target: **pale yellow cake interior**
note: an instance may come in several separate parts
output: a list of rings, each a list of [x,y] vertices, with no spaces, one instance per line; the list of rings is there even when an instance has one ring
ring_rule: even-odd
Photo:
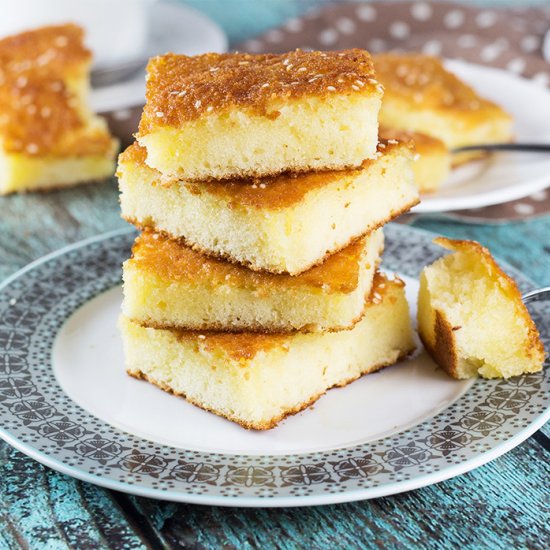
[[[465,145],[511,141],[513,136],[512,119],[503,109],[494,103],[479,96],[477,92],[444,67],[441,59],[421,54],[403,54],[385,53],[374,56],[377,76],[384,86],[385,92],[379,118],[380,124],[389,128],[420,132],[436,137],[444,142],[449,149]]]
[[[92,182],[102,180],[114,174],[117,145],[113,142],[110,153],[102,155],[60,156],[55,155],[35,156],[30,156],[18,153],[6,154],[0,151],[0,194],[22,191],[28,191],[51,188],[60,188],[86,182]]]
[[[521,300],[521,296],[515,284],[496,264],[486,249],[470,241],[454,241],[439,239],[440,244],[455,251],[425,268],[421,276],[418,309],[419,332],[426,346],[440,363],[456,378],[467,378],[478,376],[489,378],[504,378],[541,370],[544,357],[544,352],[535,326]]]
[[[320,331],[350,328],[361,316],[369,293],[383,244],[382,230],[377,230],[371,235],[331,256],[322,264],[297,276],[254,272],[244,267],[207,257],[161,235],[146,233],[137,239],[132,256],[123,266],[124,291],[123,313],[130,319],[149,326],[170,328],[269,331],[273,332],[299,330]]]
[[[162,184],[158,173],[139,160],[135,145],[120,157],[118,168],[122,216],[132,223],[164,232],[174,237],[181,237],[201,251],[236,261],[253,269],[281,273],[298,274],[323,261],[326,256],[343,248],[355,239],[380,226],[416,204],[419,200],[412,173],[412,156],[407,147],[389,143],[376,160],[368,161],[362,169],[339,172],[323,172],[241,183],[226,184],[216,183],[190,184],[180,181]]]
[[[241,334],[184,332],[146,328],[132,322],[123,316],[120,322],[128,371],[131,375],[144,378],[164,389],[185,397],[194,404],[239,423],[247,428],[269,429],[286,416],[304,408],[320,397],[328,388],[349,383],[363,374],[391,365],[414,349],[413,335],[403,285],[380,277],[374,287],[371,301],[366,307],[364,317],[352,330],[326,333],[299,333],[274,335],[245,333]]]
[[[338,95],[329,99],[312,97],[276,102],[270,108],[278,114],[275,118],[258,114],[255,110],[234,108],[222,113],[214,113],[188,122],[181,128],[164,127],[138,138],[139,143],[147,148],[147,163],[166,175],[184,177],[189,180],[201,180],[270,175],[289,170],[302,171],[317,169],[335,169],[360,166],[363,160],[375,156],[378,131],[377,117],[380,106],[380,95],[369,96],[358,94]]]
[[[450,152],[444,143],[440,139],[418,132],[390,129],[381,126],[380,133],[381,138],[390,139],[396,139],[401,142],[408,144],[414,150],[413,165],[412,164],[415,183],[421,193],[430,193],[436,191],[445,180],[449,177],[451,169],[451,156]]]

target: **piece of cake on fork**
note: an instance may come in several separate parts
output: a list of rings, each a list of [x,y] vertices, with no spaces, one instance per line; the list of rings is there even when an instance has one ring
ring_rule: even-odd
[[[378,116],[383,90],[376,80],[371,59],[366,51],[357,49],[337,52],[313,52],[295,51],[280,55],[270,54],[208,54],[192,57],[170,54],[153,58],[148,65],[146,103],[137,136],[138,143],[147,149],[147,163],[168,177],[178,176],[190,180],[230,179],[273,175],[286,171],[298,172],[323,169],[340,169],[360,166],[364,160],[375,156],[378,133]]]
[[[105,121],[91,112],[88,100],[91,54],[83,45],[83,31],[75,25],[66,25],[44,27],[0,40],[0,194],[60,187],[109,177],[114,174],[117,143],[109,134]]]
[[[440,237],[433,241],[452,252],[424,268],[421,274],[418,301],[418,326],[419,334],[428,352],[453,378],[461,379],[479,376],[486,378],[505,378],[541,371],[545,356],[543,343],[515,282],[498,265],[488,250],[475,241],[457,240]]]

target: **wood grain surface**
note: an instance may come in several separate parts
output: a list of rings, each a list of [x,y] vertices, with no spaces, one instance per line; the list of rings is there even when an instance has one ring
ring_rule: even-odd
[[[548,523],[550,515],[549,475],[550,427],[546,426],[517,448],[486,465],[462,476],[405,494],[368,501],[311,508],[258,509],[226,508],[185,505],[128,496],[80,482],[42,466],[0,440],[0,550],[25,548],[34,549],[98,548],[119,549],[155,548],[226,549],[240,548],[285,549],[301,548],[466,549],[546,549],[550,538]],[[116,181],[61,191],[0,198],[0,281],[38,257],[81,239],[125,226],[119,215]],[[497,225],[467,225],[442,218],[414,217],[412,225],[445,236],[478,240],[498,256],[523,271],[539,285],[550,284],[550,217],[525,222]],[[229,31],[234,41],[242,41],[307,9],[320,0],[276,0],[256,3],[249,0],[186,0],[200,9],[205,9]]]
[[[539,498],[542,502],[548,495],[547,484],[550,468],[539,445],[528,440],[506,456],[463,476],[422,489],[394,496],[359,502],[301,509],[234,509],[167,504],[138,498],[131,498],[144,519],[151,522],[161,542],[171,548],[184,541],[189,548],[259,548],[265,549],[292,548],[355,548],[366,547],[391,548],[547,548],[547,529],[540,521],[546,511],[533,505]],[[536,462],[542,466],[533,471],[532,466]]]
[[[424,548],[504,549],[517,548],[546,549],[548,539],[548,482],[550,470],[545,449],[532,438],[504,456],[476,470],[436,485],[394,496],[353,503],[305,508],[259,509],[226,508],[177,504],[128,496],[110,492],[75,480],[42,466],[4,444],[0,444],[0,548],[181,548],[204,549],[260,548],[264,549],[295,548]]]
[[[463,476],[410,493],[363,502],[302,509],[232,509],[167,503],[119,494],[77,481],[44,467],[5,444],[0,442],[0,548],[230,548],[452,548],[545,548],[548,538],[548,440],[542,431],[496,461]],[[119,215],[116,182],[111,182],[50,193],[6,197],[1,199],[2,213],[0,220],[0,278],[4,278],[38,257],[81,239],[125,226]],[[466,225],[456,222],[417,217],[411,225],[450,237],[475,239],[489,247],[494,254],[520,269],[538,284],[547,284],[550,271],[550,218],[497,226]]]

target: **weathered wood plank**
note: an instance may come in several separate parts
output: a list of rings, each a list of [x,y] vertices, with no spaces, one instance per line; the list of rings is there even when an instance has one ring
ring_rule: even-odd
[[[120,217],[117,188],[114,179],[107,182],[48,193],[9,196],[0,198],[0,280],[37,258],[64,246],[88,237],[126,226],[125,222]]]
[[[548,454],[534,440],[529,440],[509,453],[491,463],[459,477],[428,487],[400,495],[361,502],[300,509],[240,509],[172,504],[137,498],[132,498],[137,508],[166,541],[173,545],[194,548],[260,548],[264,550],[283,548],[460,548],[469,549],[490,548],[507,550],[515,548],[545,549],[549,540],[548,519],[548,481],[550,473]]]
[[[465,548],[500,547],[513,540],[517,547],[542,548],[541,541],[548,536],[542,512],[545,496],[541,491],[547,484],[548,464],[537,441],[529,441],[517,450],[477,471],[439,485],[404,495],[374,501],[302,510],[246,510],[188,506],[134,499],[137,509],[126,518],[108,492],[54,473],[0,443],[0,548],[42,547],[39,542],[47,541],[51,548],[62,548],[84,542],[91,547],[139,547],[145,543],[136,533],[150,529],[155,533],[155,542],[170,543],[179,547],[214,548],[219,546],[276,548],[309,547],[439,547],[459,544]],[[120,218],[115,183],[111,183],[44,194],[2,198],[0,221],[0,279],[40,256],[86,237],[125,226]],[[477,239],[499,256],[517,267],[540,284],[547,283],[550,269],[550,218],[499,226],[479,226],[418,218],[413,225],[453,237]],[[545,433],[550,436],[550,428],[546,425]]]
[[[0,549],[38,548],[141,549],[149,548],[145,540],[128,521],[124,513],[108,491],[78,481],[49,469],[20,453],[3,442],[0,442]]]

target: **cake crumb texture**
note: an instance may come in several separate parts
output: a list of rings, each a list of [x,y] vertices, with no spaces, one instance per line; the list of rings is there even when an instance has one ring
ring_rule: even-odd
[[[128,372],[131,376],[145,379],[165,390],[184,397],[193,404],[238,423],[246,428],[263,430],[272,428],[282,419],[305,408],[332,387],[345,385],[363,375],[394,363],[414,350],[414,341],[403,284],[380,276],[376,287],[372,292],[362,320],[351,330],[330,333],[242,334],[235,335],[226,333],[164,330],[141,326],[122,316],[120,321]]]
[[[516,284],[497,264],[488,250],[475,241],[453,240],[440,237],[434,241],[453,252],[424,269],[421,275],[418,303],[418,323],[420,336],[429,353],[453,377],[461,379],[479,376],[486,378],[507,378],[521,374],[541,371],[544,360],[544,348],[537,329],[522,299]]]

